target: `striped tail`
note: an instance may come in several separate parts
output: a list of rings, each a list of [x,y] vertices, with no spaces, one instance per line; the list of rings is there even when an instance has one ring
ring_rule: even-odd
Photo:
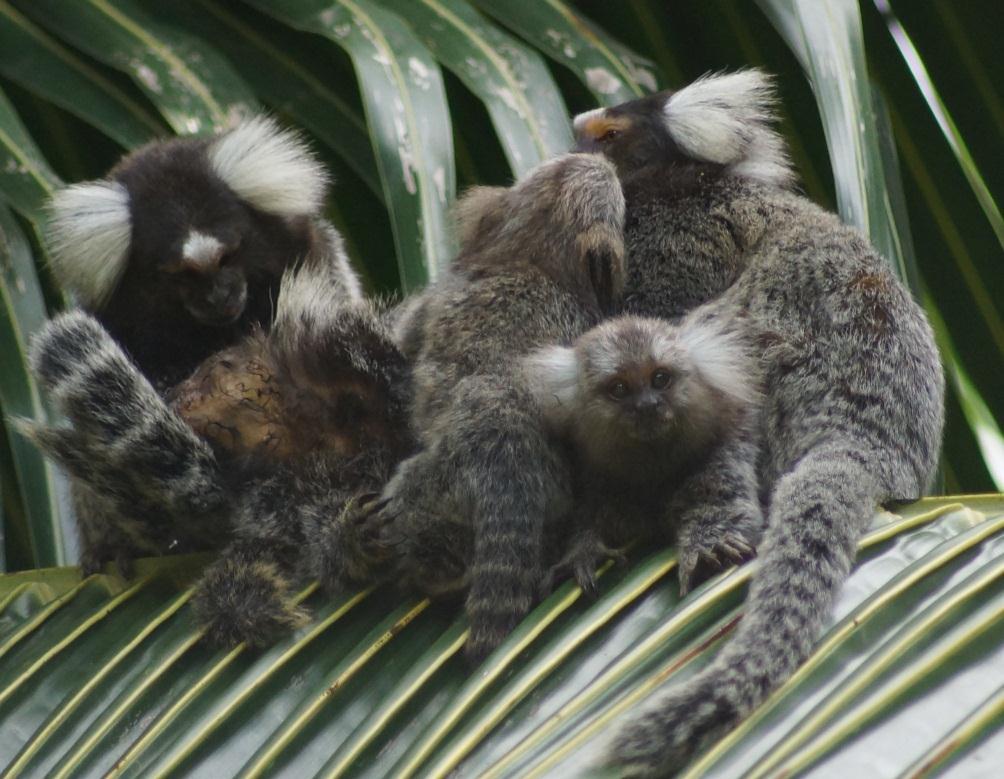
[[[856,444],[830,443],[813,448],[776,485],[771,499],[768,529],[760,551],[760,567],[753,579],[744,615],[735,635],[711,665],[681,686],[673,688],[618,733],[613,760],[631,776],[668,776],[684,766],[695,754],[724,735],[766,698],[769,693],[786,681],[811,652],[855,557],[856,546],[882,496],[875,475],[880,463]]]
[[[561,513],[569,501],[570,481],[567,463],[546,435],[540,414],[527,391],[492,378],[479,377],[461,381],[455,394],[454,408],[459,410],[451,421],[441,451],[461,454],[458,484],[460,505],[467,506],[474,523],[474,550],[466,608],[472,626],[465,653],[472,662],[479,662],[502,641],[530,610],[538,598],[546,570],[543,537],[547,523]]]
[[[138,543],[137,548],[147,552],[181,542],[183,548],[202,548],[222,533],[224,520],[216,521],[226,511],[226,493],[213,452],[167,405],[95,318],[81,312],[69,312],[54,319],[32,340],[30,356],[33,372],[67,418],[70,426],[49,427],[25,419],[19,422],[20,429],[85,488],[116,506],[123,517],[131,516],[145,525],[148,543]]]

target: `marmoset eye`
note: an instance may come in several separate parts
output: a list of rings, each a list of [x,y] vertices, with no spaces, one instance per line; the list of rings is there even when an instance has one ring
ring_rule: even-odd
[[[651,384],[652,388],[659,390],[664,389],[671,383],[671,374],[667,371],[659,369],[652,373]]]
[[[607,389],[607,394],[612,398],[616,400],[621,400],[627,397],[630,393],[630,389],[627,384],[627,383],[621,380],[615,380],[608,384]]]

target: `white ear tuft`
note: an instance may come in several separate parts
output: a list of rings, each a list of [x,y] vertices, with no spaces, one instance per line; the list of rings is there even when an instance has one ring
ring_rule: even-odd
[[[776,97],[771,78],[760,70],[748,69],[731,73],[706,75],[671,95],[663,108],[667,130],[684,153],[694,158],[725,165],[732,174],[783,186],[790,184],[793,176],[784,141],[770,125],[775,121],[774,108]]]
[[[364,302],[359,282],[345,255],[341,236],[331,225],[325,225],[326,246],[315,248],[298,267],[287,269],[281,279],[272,334],[281,339],[289,353],[316,339],[318,334],[333,329],[345,306]]]
[[[678,333],[679,343],[687,352],[694,366],[707,383],[725,395],[744,405],[752,405],[760,402],[760,373],[759,366],[746,339],[740,331],[717,318],[704,315],[699,311],[680,322]]]
[[[93,310],[101,307],[114,291],[126,268],[131,240],[131,223],[128,192],[119,182],[94,181],[73,185],[56,192],[50,201],[46,237],[53,273],[62,286],[75,294],[82,306]]]
[[[212,168],[237,195],[261,211],[281,216],[315,215],[322,209],[327,185],[327,173],[299,134],[291,130],[282,129],[276,121],[266,116],[258,116],[245,121],[209,144],[208,155]]]
[[[538,349],[525,356],[522,361],[522,368],[528,387],[541,408],[548,422],[558,428],[569,422],[573,403],[578,392],[579,374],[579,363],[574,348],[554,345]]]

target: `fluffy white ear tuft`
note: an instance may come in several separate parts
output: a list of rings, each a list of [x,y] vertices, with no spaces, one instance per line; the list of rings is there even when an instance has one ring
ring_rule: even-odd
[[[744,405],[754,405],[760,401],[760,375],[759,366],[746,339],[739,330],[714,317],[704,316],[699,312],[684,319],[679,325],[678,336],[680,345],[686,350],[696,369],[710,385],[725,395]]]
[[[128,192],[121,183],[103,180],[76,184],[56,192],[50,201],[46,237],[53,272],[60,284],[77,296],[81,305],[92,310],[100,308],[114,291],[126,268],[131,240],[131,223]]]
[[[747,69],[731,73],[705,75],[671,95],[663,108],[667,130],[684,153],[694,158],[725,165],[733,174],[782,186],[790,185],[793,176],[784,141],[772,127],[776,97],[771,77],[758,69]]]
[[[298,267],[287,269],[281,279],[272,334],[281,339],[288,353],[292,353],[303,346],[317,340],[320,334],[333,330],[346,306],[364,303],[360,283],[346,256],[341,236],[333,226],[324,224],[325,246],[316,247]]]
[[[261,211],[280,216],[315,215],[322,209],[328,181],[325,170],[299,134],[280,127],[276,121],[266,116],[256,116],[242,123],[213,141],[208,148],[209,161],[213,169],[237,195]]]
[[[584,130],[589,121],[595,118],[601,117],[605,113],[605,108],[598,108],[589,110],[576,115],[573,120],[573,130],[577,133]]]
[[[527,385],[543,411],[549,423],[559,428],[569,422],[574,400],[578,392],[579,374],[579,364],[574,348],[555,345],[541,348],[532,352],[523,358],[522,367]]]

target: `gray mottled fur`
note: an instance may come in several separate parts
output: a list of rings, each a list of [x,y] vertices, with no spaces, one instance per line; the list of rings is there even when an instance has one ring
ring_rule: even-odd
[[[725,165],[687,157],[671,147],[646,166],[632,165],[614,143],[608,151],[617,164],[627,200],[625,239],[629,259],[625,309],[639,315],[676,317],[701,304],[708,316],[744,316],[750,329],[772,345],[765,353],[765,398],[762,431],[763,452],[756,470],[769,520],[744,616],[733,638],[708,668],[686,683],[666,691],[618,734],[614,757],[630,774],[664,776],[685,765],[694,753],[728,731],[792,673],[811,650],[855,556],[856,545],[878,503],[922,496],[935,471],[943,423],[943,372],[925,315],[866,240],[836,217],[778,184],[785,177],[756,175],[765,162],[760,144],[759,166],[745,171],[735,158]],[[747,466],[747,453],[740,447],[714,466],[711,474],[723,481]],[[732,99],[746,105],[750,92],[719,95],[718,108]],[[714,496],[694,508],[715,522]],[[748,81],[762,97],[766,78],[754,71]],[[770,112],[763,110],[750,137],[762,132]],[[640,116],[636,108],[628,105],[610,110]],[[768,165],[776,174],[783,157]]]
[[[466,609],[472,623],[467,655],[478,660],[498,644],[534,604],[544,575],[543,538],[548,522],[561,516],[569,504],[571,484],[567,458],[547,433],[541,414],[522,378],[517,361],[526,351],[551,342],[570,342],[619,302],[622,270],[622,202],[613,166],[596,155],[567,155],[543,164],[511,188],[480,188],[468,193],[459,205],[461,250],[450,272],[422,293],[421,300],[411,304],[400,334],[408,352],[415,355],[413,421],[423,449],[400,465],[384,491],[381,515],[389,520],[390,532],[402,556],[400,580],[436,594],[468,588]]]
[[[70,423],[66,426],[48,427],[22,420],[21,429],[73,477],[75,511],[81,538],[83,571],[91,574],[111,559],[125,565],[139,554],[163,554],[169,549],[186,550],[207,548],[218,544],[226,532],[226,497],[217,462],[209,446],[166,406],[162,398],[96,320],[86,313],[75,311],[58,316],[33,338],[30,352],[32,371]]]

